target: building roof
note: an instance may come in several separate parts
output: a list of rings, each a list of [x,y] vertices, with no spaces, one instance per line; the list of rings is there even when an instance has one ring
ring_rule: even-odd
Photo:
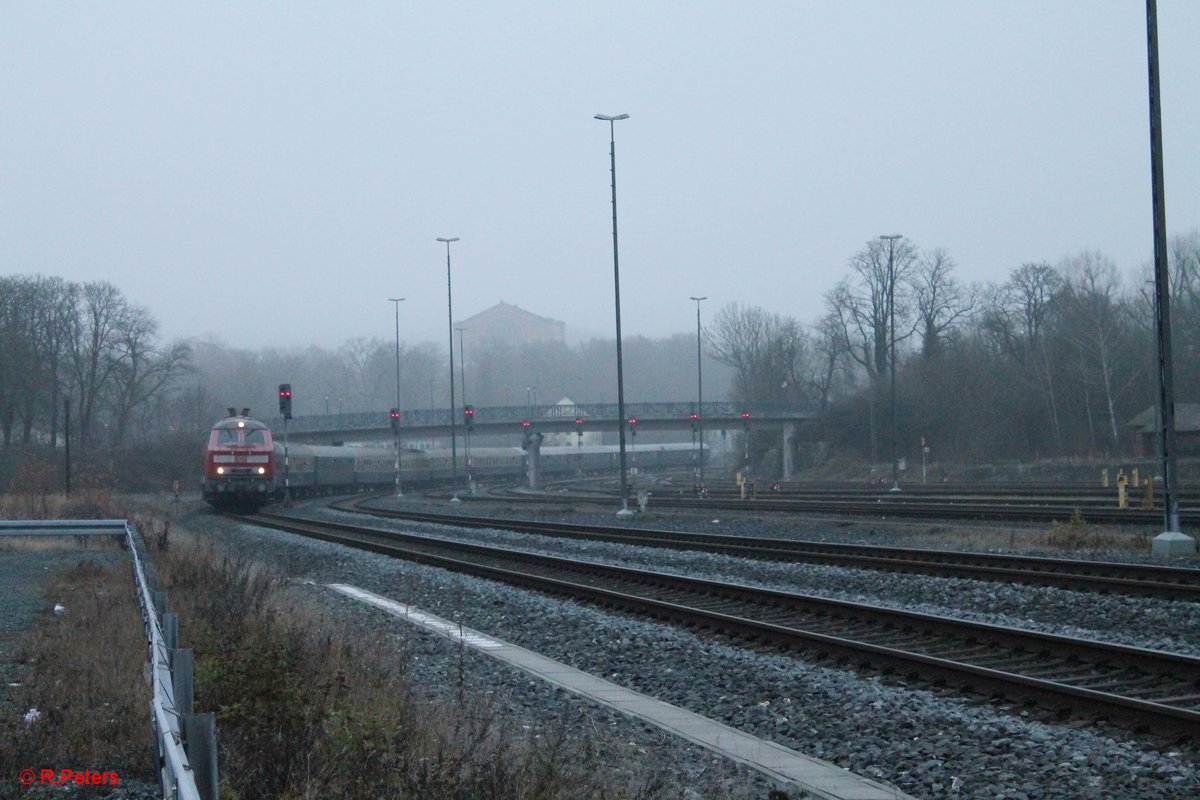
[[[532,321],[562,325],[561,321],[538,315],[523,309],[516,305],[500,301],[499,303],[459,322],[458,326],[467,327],[472,323],[482,322],[497,317],[523,317]]]
[[[1175,431],[1189,433],[1200,432],[1200,403],[1175,403]],[[1156,433],[1158,428],[1158,406],[1149,406],[1127,423],[1127,427],[1132,428],[1135,432],[1149,434]]]

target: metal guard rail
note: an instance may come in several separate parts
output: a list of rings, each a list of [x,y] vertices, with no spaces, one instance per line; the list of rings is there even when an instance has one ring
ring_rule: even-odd
[[[171,667],[164,638],[139,555],[133,526],[125,522],[125,533],[130,551],[142,614],[147,633],[152,688],[151,709],[159,752],[164,756],[160,768],[160,782],[167,800],[200,800],[200,794],[183,744],[180,717],[175,700]]]

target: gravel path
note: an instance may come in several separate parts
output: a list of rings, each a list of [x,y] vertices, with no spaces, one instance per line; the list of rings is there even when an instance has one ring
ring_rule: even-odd
[[[351,583],[416,606],[788,746],[895,785],[920,797],[1021,798],[1195,798],[1200,792],[1195,750],[1160,753],[1130,734],[1043,724],[1031,718],[923,690],[913,690],[779,655],[763,655],[682,631],[470,577],[200,515],[188,519],[189,526],[210,540],[277,563],[299,580]],[[775,565],[717,556],[592,543],[542,542],[535,545],[551,552],[587,552],[594,558],[715,576],[896,605],[951,609],[989,621],[999,618],[1062,632],[1068,619],[1088,632],[1151,646],[1156,639],[1179,648],[1196,648],[1200,640],[1196,611],[1163,601],[1094,597],[1073,592],[800,565]],[[746,775],[721,769],[711,757],[601,710],[591,709],[483,657],[466,659],[428,636],[407,636],[422,643],[421,670],[435,686],[454,686],[459,663],[469,662],[467,679],[477,685],[504,686],[511,708],[528,717],[591,725],[629,737],[630,755],[698,785],[718,773],[723,781],[746,781]],[[493,531],[456,531],[455,538],[534,543],[539,538]],[[330,610],[357,620],[380,619],[316,590]],[[1152,629],[1168,620],[1172,634],[1164,637]],[[750,791],[764,795],[762,784],[747,782]]]

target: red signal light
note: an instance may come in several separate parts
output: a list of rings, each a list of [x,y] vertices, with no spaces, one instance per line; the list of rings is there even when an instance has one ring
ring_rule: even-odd
[[[531,426],[531,422],[528,420],[523,420],[521,424],[522,424],[523,427],[527,428]]]
[[[698,413],[694,412],[693,411],[690,415],[690,419],[695,420],[697,420],[699,417]]]

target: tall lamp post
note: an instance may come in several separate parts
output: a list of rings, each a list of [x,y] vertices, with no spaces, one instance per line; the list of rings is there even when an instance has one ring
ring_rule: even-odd
[[[462,502],[458,496],[457,473],[457,448],[455,418],[455,406],[454,355],[451,274],[450,243],[459,241],[459,237],[444,238],[439,236],[436,241],[446,243],[447,288],[448,306],[449,361],[450,367],[450,417],[452,448],[452,503]]]
[[[462,402],[465,416],[467,405],[467,401],[465,377],[465,360],[463,340],[464,328],[456,327],[455,329],[459,335],[459,349],[460,383]],[[465,461],[468,493],[474,496],[474,489],[470,449],[471,429],[470,425],[464,424],[465,432]]]
[[[626,420],[623,385],[621,314],[619,278],[619,261],[615,155],[615,122],[630,118],[628,114],[612,115],[595,114],[594,119],[610,122],[610,154],[613,237],[614,286],[615,304],[618,400],[619,451],[620,473],[621,508],[617,513],[622,516],[632,515],[632,511],[628,508],[628,487],[626,463]]]
[[[1147,30],[1149,117],[1151,141],[1152,203],[1154,250],[1155,300],[1154,304],[1157,366],[1158,434],[1164,494],[1164,532],[1154,539],[1151,550],[1156,554],[1177,555],[1195,553],[1196,541],[1181,531],[1176,469],[1175,412],[1170,313],[1170,289],[1165,212],[1165,197],[1162,140],[1161,97],[1159,67],[1156,0],[1147,0]]]
[[[699,491],[703,492],[704,480],[702,410],[702,385],[701,314],[700,303],[708,298],[706,296],[700,297],[693,296],[689,299],[696,302],[697,357],[697,378],[698,396],[697,413],[695,424],[698,441],[696,456],[699,467]]]
[[[891,452],[893,485],[890,491],[897,492],[901,491],[898,482],[897,435],[896,399],[895,320],[896,313],[895,304],[894,243],[902,235],[884,235],[879,238],[888,242],[889,251],[887,280],[888,284],[889,323],[890,327],[889,340],[890,398],[891,414]]]
[[[407,298],[389,298],[389,301],[393,302],[395,307],[395,360],[396,396],[396,408],[400,409],[400,348],[399,325],[399,304]],[[401,470],[401,445],[399,428],[397,424],[395,435],[395,444],[396,448],[395,471],[396,498],[402,497]]]

